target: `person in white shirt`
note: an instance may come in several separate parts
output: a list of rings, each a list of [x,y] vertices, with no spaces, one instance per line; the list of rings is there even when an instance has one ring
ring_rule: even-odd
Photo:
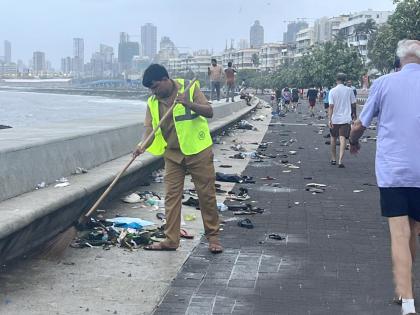
[[[403,40],[398,43],[397,55],[400,59],[400,64],[396,63],[395,68],[403,68],[399,71],[385,75],[374,81],[367,100],[359,117],[355,122],[352,128],[349,140],[350,146],[350,153],[356,154],[360,149],[359,139],[374,117],[377,117],[377,138],[375,167],[377,182],[380,194],[381,215],[388,218],[391,240],[391,248],[396,296],[395,301],[402,305],[402,315],[417,314],[415,308],[413,287],[414,275],[412,271],[416,255],[416,246],[420,224],[420,143],[419,139],[420,131],[420,40]]]
[[[350,130],[350,125],[352,121],[352,106],[356,106],[356,99],[352,90],[345,86],[346,76],[344,73],[337,73],[336,80],[337,86],[332,89],[329,93],[329,104],[328,115],[329,121],[328,121],[331,137],[331,165],[336,165],[336,141],[339,136],[340,144],[338,166],[340,168],[344,168],[343,159],[346,146],[346,140],[349,136]]]

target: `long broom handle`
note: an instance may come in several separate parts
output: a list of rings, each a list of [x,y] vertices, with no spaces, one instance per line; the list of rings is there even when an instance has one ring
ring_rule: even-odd
[[[133,156],[130,160],[114,179],[108,187],[95,203],[84,216],[84,219],[86,219],[96,210],[99,205],[103,200],[109,193],[115,185],[119,179],[132,163],[133,163],[137,156]],[[161,119],[158,124],[153,130],[142,142],[140,148],[144,149],[144,147],[154,136],[163,123],[171,113],[176,104],[176,97],[173,103]],[[196,79],[193,79],[185,89],[184,87],[184,91],[186,91],[195,83]]]

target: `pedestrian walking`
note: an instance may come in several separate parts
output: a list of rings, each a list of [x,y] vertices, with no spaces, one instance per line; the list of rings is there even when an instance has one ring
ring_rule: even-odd
[[[231,97],[231,101],[234,102],[235,82],[235,75],[236,71],[232,66],[232,62],[228,62],[228,67],[229,68],[225,69],[226,85],[226,102],[229,102],[229,96]]]
[[[211,65],[208,69],[208,73],[210,80],[211,94],[209,99],[214,100],[214,92],[216,92],[216,95],[217,101],[220,101],[220,94],[221,84],[223,77],[223,70],[221,66],[217,64],[217,60],[213,58],[212,60],[211,58]]]
[[[212,118],[213,110],[196,82],[186,92],[184,88],[189,84],[182,79],[170,79],[167,70],[159,64],[152,64],[144,71],[142,84],[151,90],[153,94],[149,99],[144,122],[145,129],[144,140],[158,124],[160,118],[166,113],[173,102],[177,103],[173,110],[172,117],[163,122],[160,129],[151,141],[146,144],[147,151],[154,155],[163,156],[165,164],[165,202],[166,220],[165,231],[166,239],[161,242],[145,247],[146,250],[176,250],[180,242],[181,204],[185,177],[187,173],[191,174],[197,192],[204,225],[205,235],[209,242],[209,250],[213,253],[223,252],[219,239],[219,219],[216,200],[215,181],[215,173],[213,161],[212,140],[206,118]],[[145,152],[140,146],[132,153],[136,156]]]
[[[329,87],[325,87],[323,91],[323,102],[325,111],[328,116],[329,102],[329,92],[331,88]]]
[[[352,106],[356,104],[356,100],[352,90],[345,86],[344,83],[346,79],[346,75],[343,73],[338,73],[336,77],[337,86],[330,90],[329,96],[328,122],[331,136],[331,158],[330,162],[332,165],[336,165],[336,142],[338,137],[340,142],[339,153],[338,168],[344,168],[343,159],[346,146],[346,140],[349,136],[350,130],[350,123],[352,122],[351,111]]]
[[[290,104],[292,97],[292,95],[287,85],[282,91],[282,97],[284,105],[286,109],[286,111],[289,111]]]
[[[375,165],[377,182],[379,188],[382,216],[388,217],[391,240],[391,247],[395,288],[397,299],[402,305],[402,315],[415,314],[412,267],[415,259],[416,246],[420,217],[420,142],[418,138],[420,134],[420,41],[414,40],[403,40],[398,43],[397,54],[400,59],[402,68],[400,71],[385,75],[375,80],[371,88],[369,95],[358,120],[353,125],[350,136],[350,152],[354,154],[360,150],[359,139],[374,117],[377,117],[377,138],[376,161]]]
[[[318,91],[315,86],[313,86],[307,90],[307,96],[309,103],[310,116],[313,117],[315,116],[314,111],[314,106],[315,108],[318,92]]]
[[[292,88],[291,92],[292,94],[292,106],[295,111],[297,111],[298,107],[299,97],[299,92],[297,88]]]

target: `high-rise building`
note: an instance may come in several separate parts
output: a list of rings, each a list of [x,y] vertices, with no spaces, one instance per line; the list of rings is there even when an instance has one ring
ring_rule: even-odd
[[[81,38],[73,38],[73,69],[74,73],[78,75],[84,72],[84,40]]]
[[[11,63],[11,42],[6,40],[4,42],[4,61],[6,64]]]
[[[152,59],[156,56],[157,52],[157,27],[150,23],[147,23],[141,27],[141,37],[142,55],[148,57]]]
[[[66,57],[61,59],[61,72],[64,74],[70,74],[72,72],[73,68],[73,59],[70,57]]]
[[[45,53],[44,52],[36,51],[33,54],[33,62],[32,60],[33,66],[33,70],[34,74],[42,74],[46,69]]]
[[[286,43],[292,43],[296,41],[296,34],[301,30],[309,27],[308,23],[307,23],[303,21],[300,21],[296,22],[292,22],[287,25],[287,30],[284,34],[283,32],[283,42]]]
[[[132,61],[134,56],[138,56],[140,54],[140,50],[139,43],[137,42],[131,42],[130,43],[128,34],[127,34],[123,32],[121,33],[120,34],[120,41],[118,49],[118,61],[122,70],[128,70],[132,68]]]
[[[175,45],[169,37],[165,36],[161,38],[160,44],[160,48],[158,56],[159,62],[167,62],[169,59],[178,57],[179,53]]]
[[[245,49],[249,48],[249,44],[248,40],[244,39],[240,39],[237,47],[239,49]]]
[[[257,20],[256,20],[250,29],[250,47],[253,48],[260,48],[264,43],[264,30],[263,26],[261,26],[259,21]]]

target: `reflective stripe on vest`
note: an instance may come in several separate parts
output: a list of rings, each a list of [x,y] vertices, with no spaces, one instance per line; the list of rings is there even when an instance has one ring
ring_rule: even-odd
[[[212,145],[212,141],[208,124],[206,118],[202,117],[183,105],[179,103],[175,105],[173,112],[173,118],[177,136],[181,151],[185,155],[192,155],[200,152]],[[167,144],[163,136],[160,127],[156,132],[153,143],[148,147],[147,151],[154,155],[163,155],[165,151]],[[160,120],[159,109],[159,102],[154,95],[148,98],[148,105],[151,115],[153,128],[156,128]],[[195,89],[200,86],[197,80],[191,87],[189,91],[190,102],[192,103]],[[180,86],[178,93],[184,93],[185,82],[184,79],[174,79]]]

